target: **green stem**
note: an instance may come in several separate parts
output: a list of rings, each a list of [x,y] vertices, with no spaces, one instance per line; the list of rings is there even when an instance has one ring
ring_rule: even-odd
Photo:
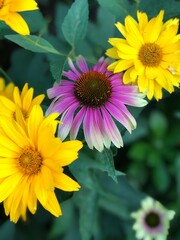
[[[0,67],[0,72],[5,78],[8,82],[13,82],[9,75]]]

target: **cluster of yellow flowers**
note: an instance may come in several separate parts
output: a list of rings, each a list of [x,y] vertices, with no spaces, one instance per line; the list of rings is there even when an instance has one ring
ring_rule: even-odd
[[[44,116],[43,111],[40,105],[44,98],[44,94],[33,98],[33,88],[29,88],[26,82],[21,92],[12,82],[6,86],[2,77],[0,80],[0,166],[0,202],[4,202],[4,206],[6,215],[10,215],[10,220],[16,223],[21,216],[25,221],[28,208],[33,215],[36,211],[37,207],[37,201],[39,201],[43,207],[57,217],[61,215],[61,210],[54,191],[57,188],[67,191],[77,191],[80,187],[78,183],[63,173],[63,167],[74,161],[78,156],[78,152],[82,147],[82,143],[77,140],[62,142],[59,138],[55,137],[56,129],[59,123],[56,119],[59,115],[56,113],[51,114],[47,117]]]

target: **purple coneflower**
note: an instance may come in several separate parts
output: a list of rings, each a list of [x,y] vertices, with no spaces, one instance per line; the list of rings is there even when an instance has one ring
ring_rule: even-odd
[[[50,99],[54,98],[46,113],[47,114],[54,112],[61,114],[61,120],[64,124],[59,125],[58,134],[61,139],[64,140],[70,132],[70,139],[76,139],[78,132],[82,124],[83,128],[85,139],[90,149],[96,148],[98,151],[102,151],[105,147],[110,149],[111,142],[118,148],[124,145],[123,144],[121,134],[115,122],[116,120],[125,127],[130,133],[136,126],[136,121],[127,108],[126,105],[138,107],[146,106],[147,102],[143,99],[145,95],[138,92],[138,87],[136,86],[123,85],[122,78],[122,73],[118,74],[114,74],[106,69],[109,64],[109,60],[102,57],[99,60],[95,65],[89,68],[85,59],[82,56],[78,57],[76,62],[78,70],[74,65],[71,59],[68,60],[70,70],[62,74],[68,79],[62,79],[60,83],[55,85],[47,91],[48,96]]]

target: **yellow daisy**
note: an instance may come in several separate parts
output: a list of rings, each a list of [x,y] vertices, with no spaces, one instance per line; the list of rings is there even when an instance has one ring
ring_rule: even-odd
[[[108,69],[115,73],[125,71],[123,78],[124,83],[127,84],[131,83],[139,85],[139,91],[147,94],[148,99],[152,99],[154,97],[158,100],[162,98],[162,89],[164,88],[171,94],[174,90],[174,86],[179,87],[180,79],[180,34],[176,34],[178,33],[179,20],[177,18],[168,20],[164,24],[163,21],[164,12],[162,9],[157,16],[148,21],[148,18],[146,14],[138,11],[137,16],[138,22],[130,16],[125,17],[125,26],[118,22],[115,25],[124,37],[125,38],[110,38],[109,42],[113,47],[107,50],[106,54],[111,57],[118,60],[109,65]]]
[[[0,77],[0,96],[4,96],[12,100],[13,98],[13,91],[15,86],[13,82],[11,82],[6,85],[5,82],[4,78]]]
[[[58,115],[56,112],[46,117],[44,117],[42,109],[39,105],[35,105],[32,110],[29,117],[25,128],[20,125],[17,121],[8,119],[5,117],[0,117],[0,122],[1,126],[0,131],[0,202],[4,202],[4,206],[6,215],[10,215],[10,220],[16,223],[21,216],[25,221],[26,219],[27,208],[33,214],[35,214],[37,207],[37,201],[39,201],[43,207],[56,217],[61,215],[61,209],[55,194],[55,188],[56,188],[66,191],[77,191],[80,187],[78,183],[63,173],[63,167],[74,161],[78,156],[78,152],[82,145],[81,141],[75,140],[63,142],[58,138],[54,136],[58,122],[56,119]]]
[[[21,111],[23,115],[25,120],[28,118],[31,111],[34,105],[39,104],[37,105],[41,104],[45,96],[44,95],[44,94],[39,95],[33,99],[34,88],[28,88],[28,83],[26,83],[23,88],[21,92],[17,86],[14,87],[13,92],[13,98],[12,100],[4,96],[0,96],[0,115],[2,115],[6,116],[10,118],[15,118],[16,120],[16,111],[18,107]]]
[[[2,20],[13,30],[18,33],[22,35],[26,35],[30,34],[29,28],[27,24],[20,14],[17,12],[20,12],[38,9],[37,4],[34,0],[0,0],[0,20]]]

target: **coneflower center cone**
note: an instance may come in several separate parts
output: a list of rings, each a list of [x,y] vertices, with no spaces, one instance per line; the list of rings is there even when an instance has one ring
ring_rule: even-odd
[[[108,101],[111,95],[112,89],[111,84],[108,78],[102,73],[95,71],[92,71],[84,73],[77,79],[75,86],[74,93],[77,98],[81,103],[82,104],[91,107],[97,107],[101,106],[106,102]]]

